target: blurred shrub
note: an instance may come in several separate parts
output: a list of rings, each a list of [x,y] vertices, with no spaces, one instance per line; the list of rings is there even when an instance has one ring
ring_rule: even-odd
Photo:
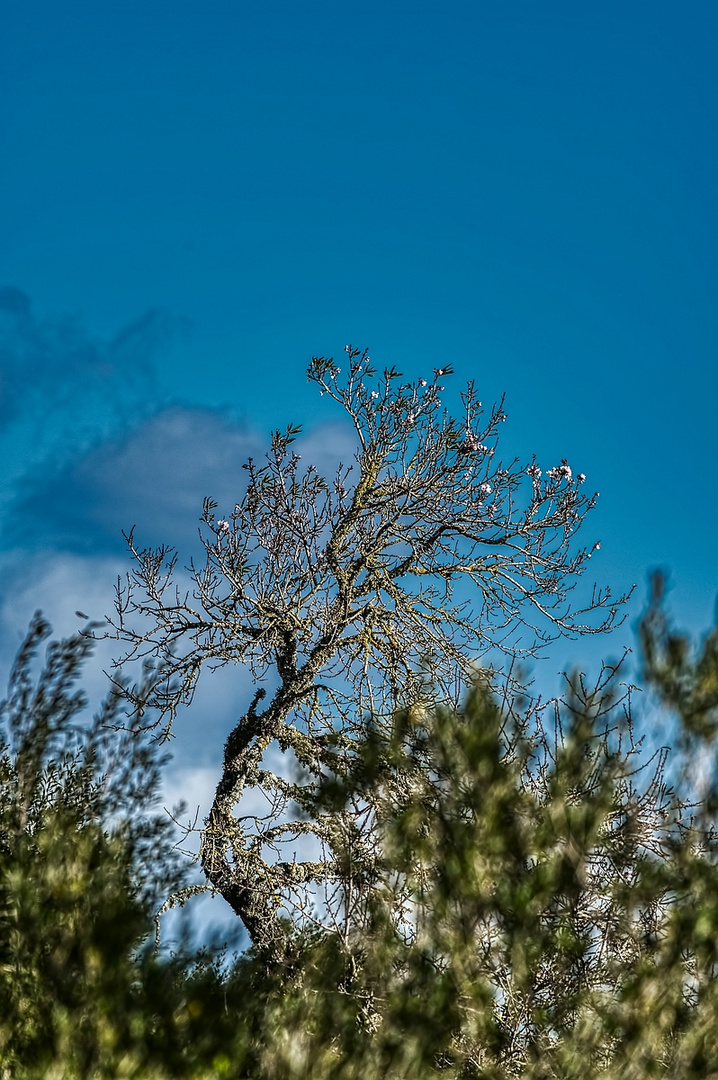
[[[34,682],[30,672],[48,627],[37,618],[16,664],[2,713],[4,735],[0,756],[0,1077],[250,1077],[259,1080],[377,1080],[387,1078],[595,1078],[718,1078],[718,866],[714,823],[718,796],[715,745],[718,693],[718,631],[709,635],[697,651],[669,626],[661,606],[661,581],[656,579],[654,599],[641,627],[646,684],[676,716],[674,751],[646,747],[637,736],[621,668],[604,668],[593,688],[577,676],[552,715],[521,698],[499,700],[479,679],[458,711],[441,707],[399,712],[391,729],[372,724],[350,754],[340,752],[310,812],[346,821],[336,873],[344,919],[325,926],[318,907],[316,932],[296,937],[283,962],[255,948],[231,964],[207,953],[161,958],[152,949],[152,916],[160,900],[183,883],[166,822],[151,814],[161,760],[140,729],[140,718],[122,715],[122,688],[117,686],[91,726],[77,726],[84,699],[73,688],[90,645],[82,636],[51,646],[45,667]],[[353,824],[361,805],[372,818],[370,859]]]

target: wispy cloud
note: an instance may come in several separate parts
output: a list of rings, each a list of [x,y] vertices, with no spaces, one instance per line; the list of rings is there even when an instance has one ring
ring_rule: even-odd
[[[159,350],[170,342],[180,322],[159,310],[150,310],[105,340],[91,336],[76,316],[36,317],[29,297],[17,287],[0,287],[0,451],[3,455],[0,516],[0,548],[30,551],[41,549],[96,554],[122,551],[121,531],[136,526],[144,544],[171,543],[179,547],[197,542],[197,525],[205,495],[217,500],[221,512],[229,513],[245,490],[246,476],[241,466],[250,455],[260,460],[268,448],[269,432],[259,432],[219,410],[167,402],[155,387],[153,360]],[[350,461],[356,444],[350,427],[323,425],[296,442],[304,457],[322,471],[333,472],[339,460]]]
[[[3,455],[2,486],[6,500],[32,471],[55,469],[77,453],[162,407],[154,376],[154,358],[176,335],[181,321],[158,309],[149,310],[106,339],[91,335],[77,316],[65,314],[42,317],[35,315],[30,298],[19,288],[7,286],[0,288],[0,449]]]
[[[173,406],[138,424],[134,429],[96,446],[54,474],[37,476],[14,508],[9,536],[13,541],[35,549],[50,546],[80,553],[119,552],[123,544],[121,533],[136,525],[138,541],[144,546],[170,543],[184,553],[197,548],[199,519],[205,496],[217,501],[221,513],[229,514],[246,489],[246,473],[241,467],[251,455],[260,463],[269,446],[268,433],[260,433],[225,414],[210,409]],[[321,471],[332,474],[340,461],[351,462],[355,448],[350,429],[326,424],[296,441],[296,446],[307,464],[312,463]]]
[[[245,479],[240,466],[249,454],[262,452],[258,435],[211,410],[177,407],[168,408],[130,430],[87,451],[54,475],[38,475],[14,508],[11,536],[17,542],[22,535],[31,547],[50,546],[76,551],[120,550],[123,544],[121,533],[136,525],[143,544],[170,543],[181,546],[196,541],[198,520],[204,496],[236,501]]]

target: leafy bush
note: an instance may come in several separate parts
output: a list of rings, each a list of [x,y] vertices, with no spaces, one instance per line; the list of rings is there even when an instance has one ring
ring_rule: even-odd
[[[37,614],[12,671],[8,696],[0,709],[0,1077],[149,1077],[193,1075],[197,1064],[191,1046],[193,980],[209,991],[219,977],[212,967],[185,956],[161,960],[154,951],[154,913],[163,897],[183,884],[183,869],[174,852],[169,819],[152,813],[162,762],[157,749],[124,710],[121,684],[116,684],[91,724],[81,722],[87,698],[75,687],[91,649],[92,639],[83,633],[49,646],[45,665],[34,681],[33,669],[40,644],[50,635],[49,625]],[[157,675],[147,672],[146,686],[134,688],[140,696]]]
[[[156,750],[122,711],[119,687],[89,729],[73,723],[84,699],[72,689],[90,645],[82,636],[50,647],[47,666],[33,685],[29,668],[48,627],[37,619],[17,662],[2,713],[6,733],[0,763],[0,1076],[29,1080],[41,1077],[227,1077],[257,1080],[352,1080],[356,1078],[597,1078],[694,1080],[718,1076],[717,998],[718,888],[715,815],[718,799],[715,740],[718,711],[718,629],[706,638],[698,653],[666,623],[659,582],[641,629],[646,684],[676,715],[675,751],[647,750],[634,731],[630,688],[620,683],[621,667],[605,668],[592,689],[578,676],[552,716],[524,697],[497,699],[486,680],[477,679],[460,707],[413,705],[396,712],[392,726],[376,723],[348,748],[339,736],[308,814],[327,815],[337,829],[334,924],[314,931],[286,924],[289,947],[278,960],[276,950],[255,946],[232,964],[207,954],[161,958],[152,950],[152,915],[160,898],[182,883],[166,825],[149,812],[160,766]]]

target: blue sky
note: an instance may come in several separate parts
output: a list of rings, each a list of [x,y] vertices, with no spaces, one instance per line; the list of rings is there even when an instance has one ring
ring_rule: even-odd
[[[245,455],[260,453],[270,429],[299,421],[309,434],[307,451],[340,453],[348,445],[338,417],[305,381],[312,354],[340,354],[345,342],[368,346],[378,367],[394,364],[413,379],[449,361],[455,368],[449,405],[470,378],[489,402],[508,392],[503,451],[551,465],[566,457],[602,497],[586,527],[585,542],[602,541],[593,565],[599,583],[638,588],[627,626],[597,651],[614,655],[630,642],[649,567],[671,568],[673,610],[696,631],[708,627],[718,586],[714,446],[718,321],[716,8],[715,4],[508,2],[257,3],[27,1],[6,12],[0,44],[0,433],[2,456],[0,647],[7,661],[35,607],[43,607],[62,634],[75,628],[74,609],[103,615],[116,575],[127,567],[120,530],[136,523],[145,541],[192,545],[204,494],[233,504]],[[204,705],[219,733],[241,697],[241,682],[207,690]],[[188,732],[184,761],[212,741]],[[584,656],[581,645],[556,653],[556,666]]]

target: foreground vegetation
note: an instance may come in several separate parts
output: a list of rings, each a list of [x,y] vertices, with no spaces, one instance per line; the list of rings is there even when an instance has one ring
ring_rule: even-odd
[[[86,635],[51,645],[39,675],[34,659],[50,628],[38,617],[17,660],[2,714],[0,813],[0,1077],[339,1077],[705,1077],[718,1076],[717,998],[718,878],[714,825],[718,796],[715,743],[718,714],[718,632],[713,631],[696,651],[665,624],[659,582],[641,631],[646,684],[676,719],[669,757],[640,739],[620,670],[605,668],[593,689],[577,678],[552,718],[533,703],[475,680],[458,710],[443,707],[398,709],[392,726],[370,724],[348,754],[337,753],[309,811],[347,825],[335,840],[339,920],[331,931],[286,926],[291,945],[281,953],[255,947],[235,959],[188,951],[169,957],[155,951],[153,917],[163,899],[186,885],[166,819],[152,813],[162,763],[156,746],[127,714],[117,686],[89,729],[77,722],[84,700],[76,685],[92,644]],[[372,807],[371,858],[355,824],[360,806]],[[152,671],[132,695],[150,694]]]

